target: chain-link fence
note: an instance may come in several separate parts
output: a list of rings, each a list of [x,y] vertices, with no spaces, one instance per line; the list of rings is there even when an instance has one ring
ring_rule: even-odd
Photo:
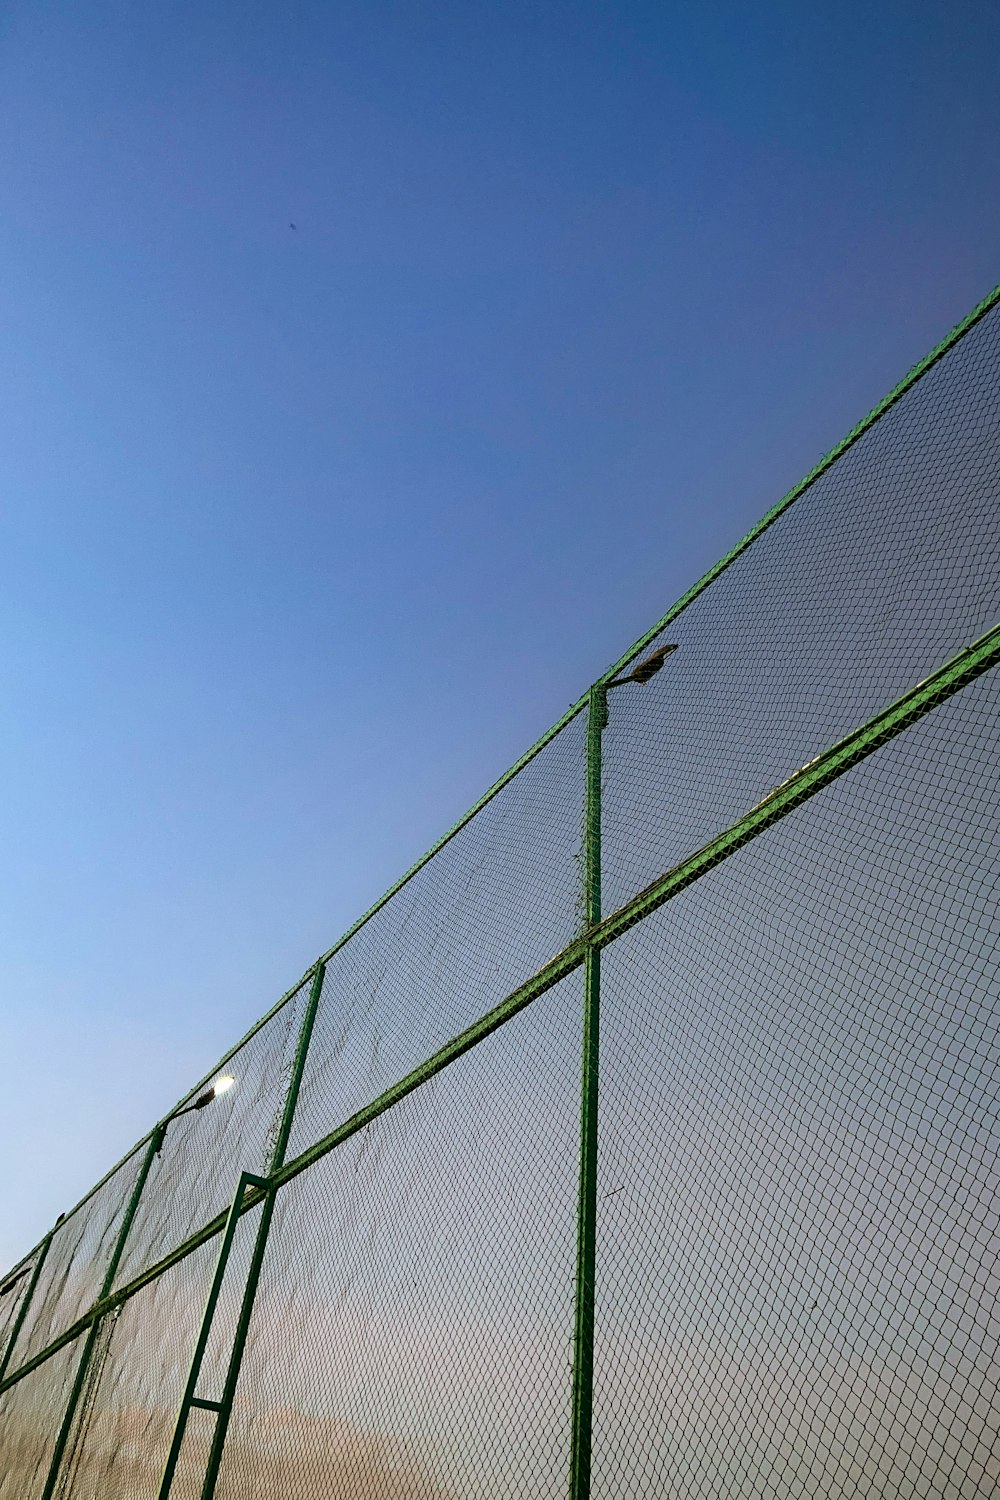
[[[0,1284],[0,1500],[508,1500],[891,1496],[972,1500],[1000,1487],[1000,1008],[995,887],[1000,820],[1000,287],[732,552],[710,571]]]

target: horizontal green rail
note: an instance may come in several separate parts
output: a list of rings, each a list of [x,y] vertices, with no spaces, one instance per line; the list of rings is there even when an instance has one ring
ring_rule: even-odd
[[[557,954],[524,983],[377,1098],[268,1177],[264,1188],[248,1190],[240,1212],[254,1208],[270,1189],[280,1187],[301,1173],[466,1053],[583,964],[590,945],[603,948],[848,771],[995,665],[1000,664],[1000,623],[895,702],[795,772],[726,831],[674,867]],[[88,1329],[94,1321],[124,1302],[224,1229],[228,1208],[127,1284],[95,1303],[90,1310],[42,1350],[0,1383],[0,1392],[9,1388]]]

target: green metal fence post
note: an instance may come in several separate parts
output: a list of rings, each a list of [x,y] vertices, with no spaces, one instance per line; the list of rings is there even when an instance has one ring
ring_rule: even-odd
[[[233,1344],[217,1416],[215,1429],[201,1492],[202,1500],[209,1500],[214,1494],[235,1397],[235,1393],[261,1271],[276,1198],[276,1190],[271,1188],[264,1201]]]
[[[601,850],[602,734],[607,722],[607,687],[600,683],[591,689],[588,708],[584,850],[585,905],[587,946],[584,962],[583,1030],[582,1043],[580,1163],[577,1234],[570,1500],[587,1500],[590,1494],[596,1241],[598,1089],[600,983],[600,949],[588,936],[601,919]]]
[[[284,1109],[269,1167],[269,1175],[283,1165],[292,1126],[306,1061],[326,972],[326,963],[321,961],[315,970],[300,1031],[285,1101]]]
[[[98,1338],[102,1320],[99,1316],[90,1326],[55,1445],[45,1485],[39,1500],[50,1500],[55,1489],[66,1444],[70,1434],[78,1403],[85,1384],[90,1363]],[[97,1301],[101,1301],[110,1294],[129,1232],[155,1155],[162,1141],[162,1127],[157,1127],[151,1135],[105,1274]]]
[[[2,1357],[0,1361],[0,1381],[2,1381],[8,1365],[13,1353],[16,1341],[24,1324],[52,1239],[54,1231],[50,1231],[41,1244],[39,1251],[24,1298],[17,1314]]]

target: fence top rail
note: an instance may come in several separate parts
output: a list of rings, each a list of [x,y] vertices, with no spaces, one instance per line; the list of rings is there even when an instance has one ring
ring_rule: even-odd
[[[1000,302],[1000,282],[938,343],[910,369],[899,382],[794,486],[717,562],[711,567],[578,698],[553,725],[516,760],[461,817],[370,906],[331,947],[326,950],[280,998],[161,1119],[160,1124],[189,1102],[246,1043],[250,1041],[313,977],[321,964],[325,964],[360,930],[528,764],[588,705],[591,687],[607,684],[628,666],[678,616],[774,524],[803,494],[911,390],[956,344]],[[156,1126],[135,1144],[63,1218],[73,1216],[153,1134]],[[42,1246],[48,1234],[11,1269],[16,1269]]]

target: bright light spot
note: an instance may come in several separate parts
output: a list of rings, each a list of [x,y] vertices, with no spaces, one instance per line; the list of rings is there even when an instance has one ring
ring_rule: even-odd
[[[224,1075],[215,1080],[213,1087],[214,1095],[217,1096],[229,1090],[235,1083],[235,1078],[230,1075]]]

